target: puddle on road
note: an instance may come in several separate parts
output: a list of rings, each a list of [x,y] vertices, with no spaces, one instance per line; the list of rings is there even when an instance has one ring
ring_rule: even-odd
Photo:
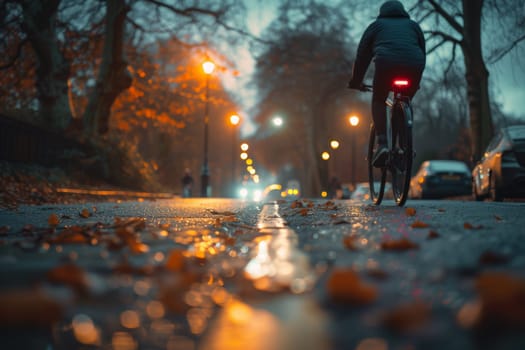
[[[200,348],[214,350],[230,350],[243,349],[263,350],[268,349],[285,350],[289,349],[320,350],[331,349],[327,334],[327,316],[311,299],[301,296],[291,295],[277,298],[257,308],[251,306],[238,300],[233,300],[227,303],[211,326],[208,335],[203,341]]]
[[[315,271],[310,267],[308,256],[299,249],[297,234],[286,226],[286,221],[278,214],[279,208],[278,203],[270,203],[263,207],[257,224],[260,234],[254,241],[256,245],[250,258],[244,269],[244,276],[251,281],[256,289],[267,292],[290,291],[295,294],[278,294],[256,307],[234,298],[224,305],[217,318],[210,326],[210,330],[202,345],[206,349],[314,349],[319,350],[330,349],[327,333],[327,316],[311,297],[302,294],[312,289],[316,279]]]
[[[279,291],[287,288],[292,292],[298,294],[311,290],[315,282],[315,272],[311,269],[308,256],[298,248],[298,241],[297,234],[291,229],[286,226],[286,222],[278,213],[279,207],[277,203],[265,204],[260,214],[257,225],[262,235],[256,238],[257,245],[251,258],[244,270],[245,276],[253,282],[256,289],[264,291]]]

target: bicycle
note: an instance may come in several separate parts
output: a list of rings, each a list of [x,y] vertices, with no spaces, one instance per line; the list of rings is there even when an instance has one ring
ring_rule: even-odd
[[[372,164],[373,156],[378,146],[376,137],[374,123],[371,124],[367,158],[369,178],[370,198],[375,205],[381,204],[385,190],[385,185],[387,178],[387,173],[390,173],[394,200],[398,206],[403,206],[408,197],[413,159],[415,155],[413,148],[412,135],[413,116],[410,98],[403,93],[410,83],[409,80],[400,78],[393,81],[391,91],[385,102],[387,109],[387,137],[388,155],[384,166],[377,168]],[[372,85],[363,85],[360,91],[372,91]]]

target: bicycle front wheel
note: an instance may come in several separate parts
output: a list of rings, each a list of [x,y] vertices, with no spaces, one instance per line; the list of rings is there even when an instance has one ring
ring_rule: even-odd
[[[374,154],[378,146],[377,143],[377,139],[375,133],[375,128],[372,123],[369,139],[369,144],[367,158],[369,178],[369,183],[370,199],[375,205],[379,205],[382,201],[384,193],[386,177],[386,167],[378,168],[374,167],[372,163]]]
[[[392,124],[392,152],[391,161],[389,165],[390,171],[392,175],[392,187],[394,199],[398,206],[403,206],[407,200],[410,184],[413,156],[412,129],[412,116],[410,106],[405,102],[400,102],[395,106]]]

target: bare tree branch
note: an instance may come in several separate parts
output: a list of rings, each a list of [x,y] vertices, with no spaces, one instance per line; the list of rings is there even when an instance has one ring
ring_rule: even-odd
[[[441,40],[436,44],[427,50],[427,54],[434,52],[436,50],[443,45],[448,42],[452,43],[454,46],[458,45],[462,45],[461,41],[453,37],[452,36],[440,31],[427,31],[423,32],[426,34],[430,34],[430,37],[437,38],[441,38]]]
[[[210,10],[212,9],[207,9],[196,7],[178,8],[170,4],[168,4],[158,0],[144,0],[147,2],[151,3],[160,7],[168,9],[173,12],[179,15],[187,17],[194,18],[194,15],[197,14],[207,15],[212,17],[217,18],[221,17],[225,12]]]
[[[451,15],[446,11],[434,0],[427,0],[432,6],[438,14],[444,18],[449,24],[449,25],[459,33],[462,34],[463,30],[463,28],[460,23],[456,21],[452,15]]]
[[[525,41],[525,34],[523,34],[515,40],[509,45],[506,48],[500,49],[493,53],[488,59],[488,63],[492,64],[497,62],[502,59],[502,58],[516,47],[520,42]]]
[[[453,66],[454,63],[456,59],[456,54],[457,44],[454,43],[453,46],[451,59],[450,57],[449,62],[445,70],[445,77],[446,77]]]
[[[143,32],[147,31],[146,30],[143,26],[139,24],[131,18],[128,15],[127,19],[127,23],[128,21],[132,26],[134,28],[139,31]]]
[[[434,12],[434,11],[429,10],[429,11],[421,16],[421,18],[419,18],[419,22],[423,22],[424,21],[431,16]]]
[[[144,0],[147,2],[152,4],[157,5],[157,8],[165,8],[173,12],[178,15],[190,18],[193,23],[197,23],[197,19],[196,15],[203,15],[213,17],[215,20],[215,22],[224,28],[229,31],[234,32],[243,36],[248,37],[253,40],[260,43],[269,44],[269,42],[262,39],[244,30],[235,27],[228,24],[222,20],[226,11],[219,11],[197,7],[178,8],[170,4],[164,3],[163,1],[155,0]]]

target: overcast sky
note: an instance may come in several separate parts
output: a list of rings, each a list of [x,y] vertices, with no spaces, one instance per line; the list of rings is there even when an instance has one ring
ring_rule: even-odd
[[[497,102],[501,104],[504,112],[525,117],[524,109],[519,104],[525,100],[525,58],[515,55],[511,55],[499,62],[489,66],[491,88],[495,95],[494,97]],[[236,61],[239,66],[238,68],[241,74],[236,78],[226,81],[227,87],[237,91],[243,91],[243,101],[242,107],[246,110],[239,112],[247,114],[255,102],[256,91],[252,91],[246,86],[253,71],[254,60],[249,51],[242,49],[236,52]],[[248,13],[246,17],[246,21],[248,28],[253,34],[258,35],[269,25],[276,16],[279,0],[245,0],[248,8]],[[252,131],[253,125],[246,123],[244,132],[248,133]],[[356,41],[365,28],[363,27],[361,31],[357,34]]]

